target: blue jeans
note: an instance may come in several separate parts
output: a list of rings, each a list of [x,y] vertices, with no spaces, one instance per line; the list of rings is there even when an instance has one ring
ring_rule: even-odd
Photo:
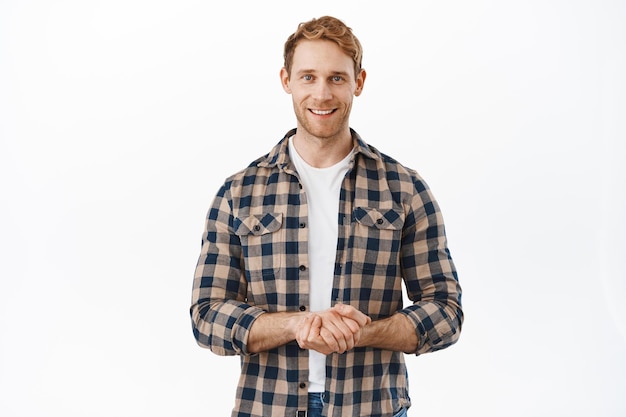
[[[322,417],[323,401],[323,393],[308,393],[308,402],[307,417]],[[397,413],[392,417],[407,417],[407,409],[403,408]]]
[[[402,408],[398,413],[394,414],[394,416],[392,417],[407,417],[407,410],[406,408]]]
[[[308,402],[307,417],[322,417],[323,401],[322,399],[323,393],[308,393]]]

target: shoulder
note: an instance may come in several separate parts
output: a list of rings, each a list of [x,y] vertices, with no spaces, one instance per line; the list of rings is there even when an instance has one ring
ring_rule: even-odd
[[[399,187],[406,190],[406,187],[413,188],[418,192],[425,191],[428,187],[424,179],[416,169],[408,166],[399,161],[395,158],[387,154],[380,151],[379,149],[372,145],[364,143],[364,146],[368,151],[363,153],[363,160],[366,165],[375,166],[378,172],[383,174],[392,188]]]
[[[232,174],[225,179],[225,187],[240,186],[256,183],[259,179],[263,179],[280,169],[285,165],[288,158],[288,138],[292,131],[290,131],[267,153],[250,162],[247,166]]]
[[[352,130],[353,137],[355,140],[356,151],[362,155],[361,162],[366,165],[368,169],[376,169],[379,173],[383,173],[391,180],[410,181],[421,180],[420,176],[416,170],[403,164],[393,157],[380,151],[377,147],[367,142],[359,135],[356,131]]]

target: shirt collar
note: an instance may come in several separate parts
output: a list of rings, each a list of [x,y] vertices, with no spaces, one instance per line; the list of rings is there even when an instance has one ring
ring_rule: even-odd
[[[289,130],[285,135],[272,149],[267,155],[266,157],[261,159],[257,166],[260,167],[273,167],[277,166],[283,169],[290,163],[290,160],[288,150],[288,143],[289,137],[293,136],[296,132],[296,128]],[[360,136],[357,132],[352,129],[350,129],[355,146],[354,147],[354,154],[360,154],[371,159],[380,159],[380,156],[377,151],[373,150]]]

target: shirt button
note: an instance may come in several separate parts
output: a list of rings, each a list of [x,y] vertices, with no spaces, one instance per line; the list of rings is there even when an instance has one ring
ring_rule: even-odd
[[[253,229],[255,230],[253,231],[258,231],[260,230],[260,226],[259,225],[255,225]]]
[[[299,310],[302,311],[306,311],[306,306],[303,305],[299,307]]]
[[[383,224],[384,220],[381,218],[380,217],[377,221],[377,224]]]
[[[301,228],[305,228],[306,227],[306,223],[303,222],[299,224],[300,229]]]
[[[306,383],[302,382],[299,384],[300,389],[301,388],[302,389],[306,388]]]
[[[300,265],[299,269],[300,271],[304,271],[306,270],[306,266],[304,265]]]

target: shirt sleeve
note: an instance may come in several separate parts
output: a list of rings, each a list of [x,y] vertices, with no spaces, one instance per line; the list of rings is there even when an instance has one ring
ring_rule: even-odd
[[[427,185],[418,178],[414,183],[417,191],[413,197],[403,233],[401,260],[408,298],[414,303],[400,311],[414,323],[419,341],[416,355],[443,349],[457,342],[459,338],[464,317],[461,304],[461,290],[456,269],[448,248],[443,219],[439,207]]]
[[[242,251],[239,239],[233,232],[233,216],[228,197],[228,182],[218,192],[208,213],[202,241],[201,251],[197,264],[194,278],[190,313],[194,335],[198,344],[219,355],[249,355],[247,344],[250,329],[255,319],[265,311],[246,304],[247,285],[243,264]]]

